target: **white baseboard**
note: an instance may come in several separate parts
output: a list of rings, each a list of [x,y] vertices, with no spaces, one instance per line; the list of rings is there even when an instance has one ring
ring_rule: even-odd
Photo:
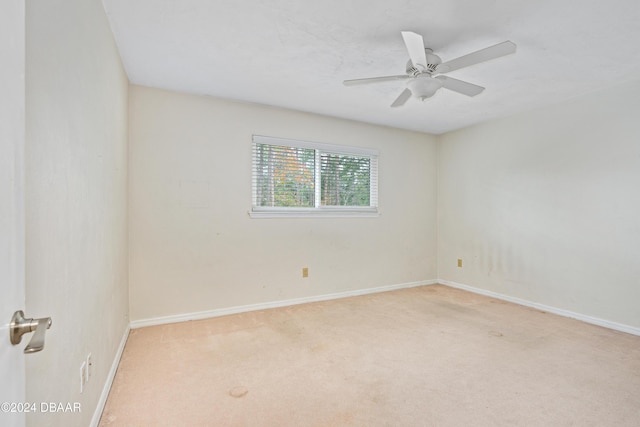
[[[614,322],[582,314],[538,303],[533,302],[483,289],[477,288],[467,285],[445,280],[439,280],[438,283],[448,286],[506,301],[544,311],[566,317],[571,318],[607,328],[631,334],[640,336],[640,328]]]
[[[90,426],[94,427],[98,426],[112,385],[123,353],[130,330],[130,325],[125,330],[118,349],[115,356],[106,380],[98,403],[93,415]]]
[[[132,329],[150,326],[210,318],[233,314],[281,307],[342,298],[362,295],[383,292],[406,288],[437,284],[438,280],[427,280],[421,281],[363,289],[306,297],[239,306],[175,315],[144,319],[132,321],[130,325]]]

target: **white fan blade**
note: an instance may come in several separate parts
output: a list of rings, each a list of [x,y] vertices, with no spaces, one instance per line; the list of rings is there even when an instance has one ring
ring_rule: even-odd
[[[482,49],[441,64],[436,69],[436,73],[445,73],[466,67],[514,53],[516,50],[516,45],[510,41],[506,41],[501,43]]]
[[[480,94],[485,88],[480,86],[446,76],[439,75],[441,76],[434,77],[443,82],[443,87],[450,90],[466,95],[471,97]]]
[[[388,76],[367,78],[347,80],[343,81],[344,86],[349,86],[353,85],[374,83],[390,81],[399,80],[403,80],[411,78],[411,76],[405,75],[397,75],[393,76]]]
[[[426,70],[427,66],[427,61],[425,51],[424,41],[422,36],[418,34],[413,32],[403,31],[401,33],[411,60],[415,68],[422,70]]]
[[[411,97],[412,93],[411,92],[407,87],[390,106],[393,107],[399,107],[405,104],[407,100]]]

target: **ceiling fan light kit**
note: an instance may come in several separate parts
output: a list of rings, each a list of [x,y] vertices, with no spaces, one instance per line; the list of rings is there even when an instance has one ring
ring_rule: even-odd
[[[424,101],[431,97],[442,87],[471,97],[477,95],[483,91],[484,87],[439,74],[446,73],[510,54],[515,53],[516,45],[510,41],[506,41],[443,63],[439,56],[435,55],[431,49],[425,47],[422,36],[414,32],[404,31],[401,33],[410,58],[407,64],[405,75],[384,76],[349,80],[345,80],[343,84],[348,86],[398,80],[407,80],[407,87],[390,106],[395,107],[401,107],[411,97]]]
[[[414,79],[408,80],[407,86],[411,92],[414,97],[422,101],[424,101],[429,98],[433,96],[436,92],[439,89],[443,86],[443,82],[439,79],[433,78],[427,75],[419,75]]]

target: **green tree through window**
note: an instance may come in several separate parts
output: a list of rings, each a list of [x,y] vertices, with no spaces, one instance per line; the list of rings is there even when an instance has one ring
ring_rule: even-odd
[[[370,159],[365,157],[359,157],[343,155],[322,153],[320,156],[321,160],[321,204],[324,206],[369,206],[370,202]]]

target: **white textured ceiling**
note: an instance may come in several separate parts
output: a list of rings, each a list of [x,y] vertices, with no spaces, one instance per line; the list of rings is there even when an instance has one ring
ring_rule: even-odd
[[[636,0],[390,0],[103,0],[130,81],[135,84],[252,102],[438,134],[487,120],[554,103],[589,92],[640,78],[640,2]],[[445,61],[506,40],[514,41],[519,48],[515,54],[452,72],[447,75],[486,87],[484,92],[473,98],[443,89],[425,103],[410,99],[401,109],[388,107],[406,86],[400,81],[350,87],[343,86],[342,80],[366,77],[403,74],[408,57],[401,35],[403,29],[423,34],[425,44]]]

